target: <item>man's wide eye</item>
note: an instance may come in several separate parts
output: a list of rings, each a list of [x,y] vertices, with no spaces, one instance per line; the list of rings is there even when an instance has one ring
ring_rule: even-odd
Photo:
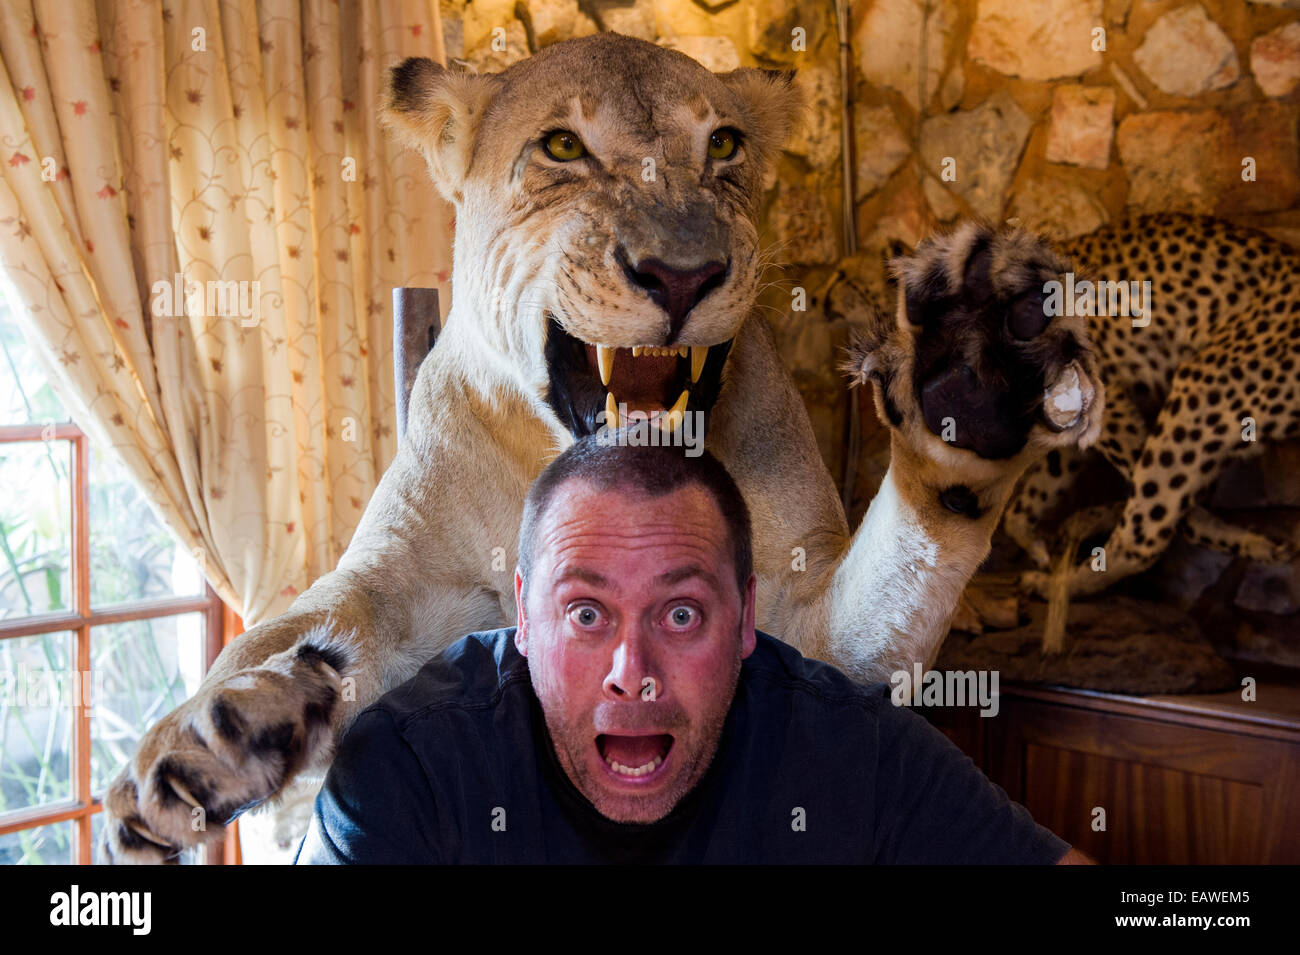
[[[545,141],[545,148],[548,155],[553,159],[560,161],[569,161],[580,158],[586,154],[585,147],[577,135],[569,131],[557,131],[550,134]]]
[[[728,128],[723,128],[715,131],[710,135],[708,147],[708,154],[712,159],[723,160],[728,159],[735,155],[738,148],[738,136],[735,131]]]
[[[698,618],[698,614],[693,607],[682,605],[673,608],[668,615],[668,621],[671,626],[678,628],[686,628],[692,626]]]
[[[571,610],[569,614],[571,620],[578,625],[584,627],[591,627],[596,625],[600,619],[600,614],[596,609],[590,606],[579,606]]]

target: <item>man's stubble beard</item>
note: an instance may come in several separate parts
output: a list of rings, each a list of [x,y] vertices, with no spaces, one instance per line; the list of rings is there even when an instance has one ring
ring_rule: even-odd
[[[743,660],[741,650],[742,640],[738,637],[725,693],[720,699],[720,705],[706,715],[700,725],[700,748],[684,771],[678,771],[668,791],[645,797],[615,796],[623,811],[602,805],[603,792],[587,767],[586,756],[593,741],[591,714],[586,714],[575,731],[566,726],[558,726],[542,700],[542,708],[550,740],[563,770],[582,795],[606,818],[619,823],[650,824],[667,816],[702,779],[716,755],[727,716],[736,693]],[[675,735],[673,753],[684,743]]]

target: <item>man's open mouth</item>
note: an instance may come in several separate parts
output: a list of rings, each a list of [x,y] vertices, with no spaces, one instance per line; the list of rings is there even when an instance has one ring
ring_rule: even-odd
[[[619,348],[584,342],[567,333],[554,317],[549,317],[545,355],[549,379],[548,403],[576,439],[595,432],[602,426],[617,428],[632,423],[628,419],[645,418],[666,432],[679,428],[687,414],[700,414],[704,428],[722,387],[722,373],[733,339],[709,346],[642,346]]]
[[[649,776],[659,769],[667,758],[674,744],[674,738],[668,734],[636,735],[599,734],[596,738],[596,746],[601,757],[614,773],[619,776],[631,779]]]

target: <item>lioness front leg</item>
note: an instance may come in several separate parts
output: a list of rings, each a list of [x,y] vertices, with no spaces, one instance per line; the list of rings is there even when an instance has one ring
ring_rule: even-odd
[[[359,581],[349,571],[337,570],[320,578],[285,614],[248,631],[226,649],[194,696],[149,728],[131,761],[105,793],[101,859],[111,863],[175,863],[181,850],[219,839],[226,827],[239,813],[277,797],[303,771],[324,770],[331,761],[336,741],[360,710],[407,677],[454,636],[499,625],[501,610],[497,595],[481,588],[460,589],[451,584],[418,592],[384,591]]]
[[[891,430],[891,464],[879,491],[823,594],[810,594],[809,612],[795,616],[817,626],[825,613],[825,648],[806,637],[812,651],[863,680],[882,680],[916,662],[933,663],[962,590],[989,551],[991,538],[1020,475],[1053,447],[1089,446],[1098,437],[1105,400],[1082,317],[1052,316],[1045,284],[1062,280],[1070,267],[1046,242],[1019,229],[993,230],[973,223],[922,243],[915,252],[891,263],[900,287],[895,316],[880,316],[852,352],[846,367],[859,382],[872,383],[879,417]]]
[[[486,454],[480,454],[481,469],[440,448],[427,436],[446,426],[435,414],[430,376],[422,376],[413,395],[410,438],[381,480],[337,569],[322,576],[282,615],[247,631],[223,651],[195,695],[148,730],[131,761],[106,792],[101,857],[107,862],[174,862],[180,850],[218,839],[226,825],[242,811],[276,797],[300,772],[327,768],[337,739],[363,707],[414,673],[429,657],[462,634],[501,625],[504,598],[483,580],[487,559],[464,531],[448,524],[447,512],[459,513],[491,541],[504,540],[519,518],[506,507],[478,515],[463,501],[453,512],[447,494],[425,501],[440,490],[472,486],[484,489],[486,501],[520,499],[528,476],[514,474]]]
[[[149,729],[131,760],[105,792],[102,861],[113,863],[175,862],[181,850],[218,839],[237,814],[278,794],[299,772],[326,762],[350,697],[365,701],[370,681],[356,678],[366,667],[371,627],[362,600],[341,596],[332,615],[313,609],[295,609],[242,635],[216,663],[196,694]],[[321,593],[340,584],[323,577],[321,590],[304,594],[308,604],[322,603]]]

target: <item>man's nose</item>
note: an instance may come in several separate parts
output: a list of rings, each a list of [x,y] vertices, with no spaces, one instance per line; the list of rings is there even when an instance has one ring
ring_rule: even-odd
[[[626,253],[620,250],[620,256],[626,276],[633,286],[644,290],[652,300],[669,315],[670,327],[667,345],[676,340],[690,311],[712,291],[724,283],[729,268],[726,262],[713,260],[687,266],[670,265],[657,258],[642,258],[634,263],[628,260]]]
[[[648,676],[658,680],[658,675],[652,672],[653,668],[649,641],[636,626],[627,628],[614,650],[610,669],[604,684],[605,691],[619,698],[630,698],[640,695],[644,678]]]

